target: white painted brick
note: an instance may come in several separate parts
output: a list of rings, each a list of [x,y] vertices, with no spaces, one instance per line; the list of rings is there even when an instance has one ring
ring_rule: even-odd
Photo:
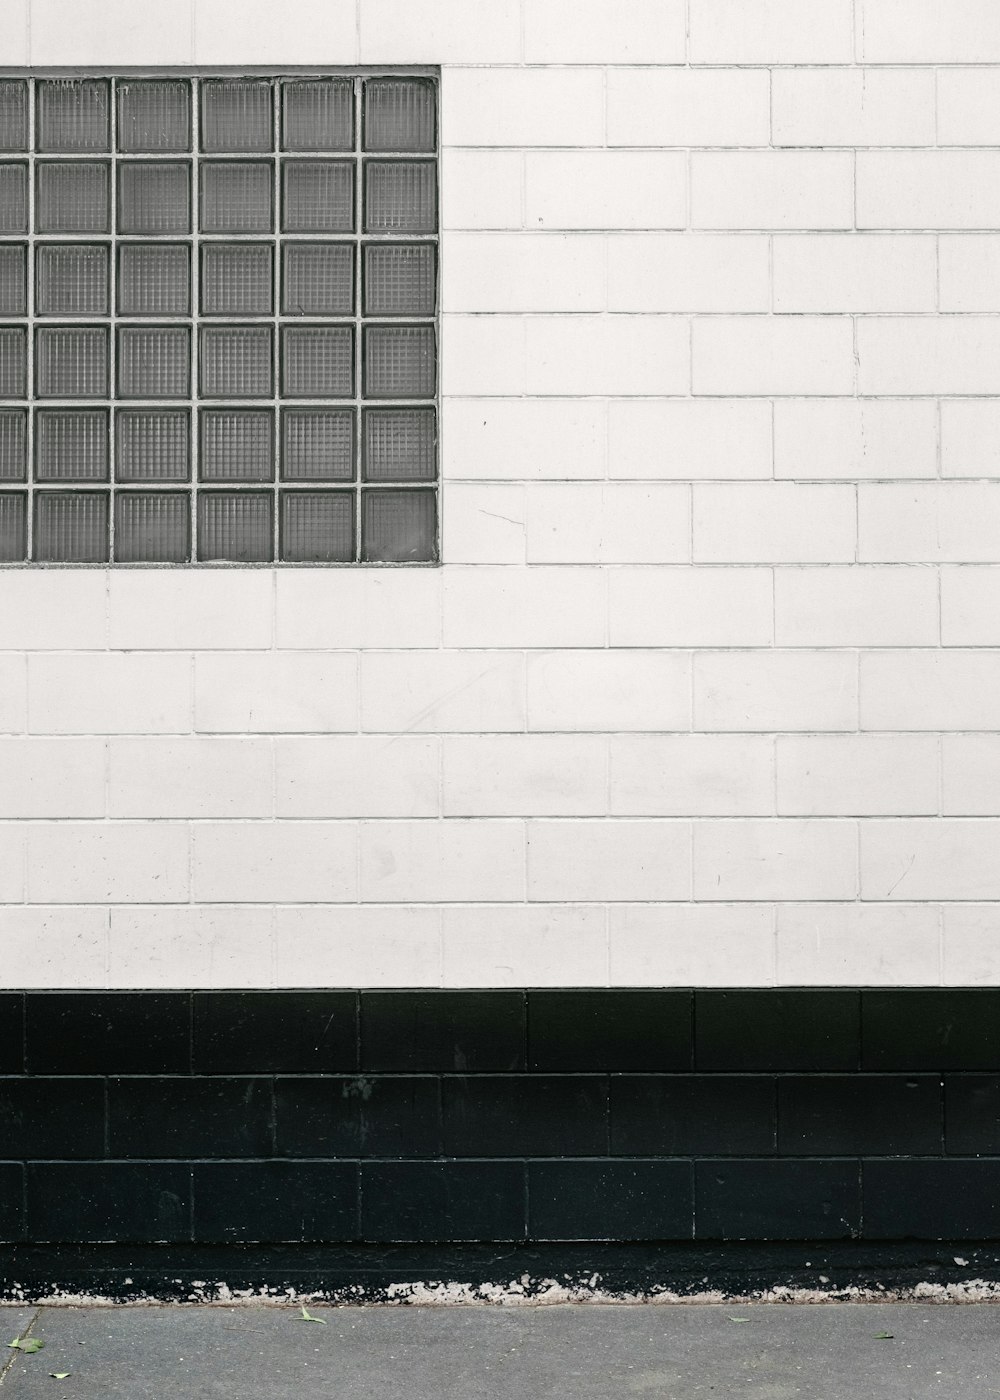
[[[853,204],[853,156],[846,152],[757,151],[753,152],[695,152],[691,159],[691,221],[694,228],[721,229],[846,229],[854,225]]]
[[[1000,236],[967,234],[942,236],[939,241],[940,275],[940,307],[943,312],[1000,312]]]
[[[691,513],[689,488],[678,484],[562,484],[532,486],[527,492],[527,563],[689,563],[691,552]]]
[[[873,652],[860,654],[861,728],[875,730],[1000,730],[1000,654],[971,651],[919,651]]]
[[[357,658],[350,653],[249,653],[199,653],[195,658],[195,729],[212,732],[294,732],[354,730],[358,727]]]
[[[942,739],[942,757],[943,811],[946,815],[961,816],[1000,815],[1000,736],[993,734],[945,734]]]
[[[0,740],[0,818],[74,818],[105,816],[105,743],[99,739],[56,739],[27,738]]]
[[[847,568],[788,568],[775,571],[775,644],[783,647],[842,647],[935,646],[939,638],[938,577],[934,569],[858,566]]]
[[[44,990],[98,988],[105,986],[108,957],[108,916],[105,910],[97,908],[7,908],[0,910],[0,946],[4,949],[0,985],[10,989],[39,988]]]
[[[704,821],[694,823],[694,892],[696,900],[823,900],[854,899],[857,888],[857,839],[855,823],[849,821],[751,819]]]
[[[859,57],[864,63],[926,63],[985,62],[1000,60],[1000,15],[991,0],[951,0],[944,6],[937,0],[861,0],[858,16]]]
[[[864,394],[991,394],[1000,390],[1000,318],[980,316],[941,316],[933,317],[879,317],[859,320],[857,329],[859,390]]]
[[[815,479],[850,479],[936,477],[937,471],[937,416],[935,403],[916,400],[839,401],[814,399],[781,401],[775,404],[775,475],[780,478]]]
[[[434,987],[441,984],[440,910],[430,908],[393,906],[341,907],[279,907],[275,912],[275,949],[282,985],[298,987]]]
[[[194,59],[196,63],[225,65],[230,63],[279,65],[331,63],[335,54],[341,63],[357,62],[358,48],[356,7],[351,0],[286,0],[279,6],[268,0],[190,0],[194,10]],[[366,0],[365,10],[372,1]]]
[[[520,395],[525,392],[526,380],[525,373],[526,319],[518,316],[489,315],[481,316],[451,314],[444,318],[441,341],[441,383],[443,396],[494,395]]]
[[[603,815],[607,809],[607,741],[601,736],[533,734],[496,737],[467,736],[446,738],[443,742],[442,788],[445,817]]]
[[[523,222],[523,155],[519,152],[451,149],[443,152],[440,159],[442,226],[444,230],[503,229],[520,228]]]
[[[673,821],[614,821],[531,821],[528,826],[528,899],[533,901],[586,900],[632,901],[688,899],[691,886],[691,824]]]
[[[361,659],[362,721],[364,729],[388,733],[523,730],[525,723],[524,656],[491,651],[447,652],[364,652]]]
[[[610,738],[610,813],[619,816],[771,815],[774,810],[774,744],[770,736],[692,735],[620,735]]]
[[[27,659],[10,653],[0,656],[0,733],[22,733],[27,725]]]
[[[694,480],[701,479],[758,479],[771,477],[771,405],[761,402],[722,399],[710,401],[680,400],[661,402],[643,400],[614,402],[609,405],[609,476],[621,478]]]
[[[1000,820],[913,819],[861,822],[861,898],[865,900],[971,900],[1000,898]]]
[[[772,909],[767,905],[699,905],[625,906],[609,910],[610,985],[634,987],[643,986],[767,986],[773,984],[774,944]]]
[[[937,71],[938,141],[943,145],[1000,145],[1000,95],[997,90],[995,69],[984,67],[942,68]]]
[[[112,738],[109,743],[108,811],[111,817],[173,817],[180,818],[233,817],[271,817],[273,810],[272,756],[270,740],[245,737],[222,738]]]
[[[778,64],[793,63],[835,63],[852,61],[852,7],[849,0],[691,0],[689,60],[694,63]]]
[[[97,654],[42,654],[29,657],[28,677],[29,699],[29,726],[34,733],[99,734],[122,733],[180,733],[192,728],[191,661],[189,656],[134,652]]]
[[[860,904],[806,905],[782,904],[777,908],[777,978],[779,985],[908,986],[935,986],[940,978],[940,916],[937,907],[923,905],[871,906]]]
[[[451,647],[580,647],[604,645],[606,625],[605,579],[598,568],[535,567],[522,569],[510,567],[456,567],[448,569],[444,579],[444,646]]]
[[[850,562],[855,558],[855,488],[838,485],[804,485],[789,483],[696,484],[693,493],[693,549],[695,562],[719,563]]]
[[[127,649],[253,649],[270,647],[272,639],[273,580],[267,571],[250,569],[221,570],[185,569],[157,570],[117,570],[108,572],[110,646]]]
[[[939,810],[939,755],[936,735],[847,735],[777,736],[777,809],[779,815],[805,816],[934,815]]]
[[[687,393],[690,374],[690,339],[688,322],[682,318],[654,315],[639,317],[625,315],[589,316],[535,317],[526,321],[526,385],[528,393],[542,395],[618,395]]]
[[[584,479],[603,478],[605,471],[606,411],[604,404],[577,400],[454,400],[447,405],[447,429],[442,442],[442,469],[445,480],[480,479],[508,480]],[[447,490],[449,509],[444,512],[446,530],[450,511],[451,487]]]
[[[42,650],[51,648],[98,649],[107,646],[107,576],[100,570],[9,570],[0,570],[0,650],[21,649]]]
[[[769,144],[769,75],[761,71],[732,69],[714,70],[648,68],[610,68],[607,75],[608,143],[612,146],[756,146]]]
[[[116,907],[111,910],[107,986],[126,988],[259,988],[274,985],[273,912],[266,908],[182,905],[153,907]],[[281,986],[298,985],[287,979],[282,967]]]
[[[192,829],[194,897],[201,902],[245,903],[351,901],[357,899],[357,827],[350,822],[237,822],[229,823],[197,823]]]
[[[944,933],[942,982],[946,985],[995,987],[1000,979],[1000,909],[993,903],[985,905],[945,905],[943,912]]]
[[[517,62],[521,55],[520,8],[516,0],[498,0],[487,8],[470,6],[463,0],[365,0],[358,6],[361,63],[413,64],[494,63]],[[443,89],[444,119],[453,98],[451,70],[445,69]]]
[[[936,144],[934,71],[844,68],[803,68],[778,70],[772,76],[773,140],[777,146],[920,146]]]
[[[188,864],[188,827],[182,822],[141,822],[89,823],[61,821],[31,824],[27,829],[28,857],[28,901],[41,904],[159,903],[187,901],[189,891]]]
[[[614,0],[527,0],[524,9],[524,58],[527,63],[668,64],[685,62],[686,20],[684,0],[631,0],[624,6]]]
[[[868,562],[1000,562],[1000,483],[952,482],[920,484],[870,483],[858,487],[859,558]]]
[[[945,568],[941,570],[942,643],[947,647],[966,646],[1000,646],[1000,569],[983,567]]]
[[[687,159],[683,152],[596,151],[583,153],[551,152],[529,152],[525,158],[525,224],[528,229],[660,229],[683,228],[687,222]]]
[[[696,729],[709,731],[852,730],[857,727],[858,700],[856,658],[850,652],[733,652],[697,654],[694,659],[694,721]]]
[[[361,896],[364,901],[409,902],[523,901],[525,886],[525,835],[523,822],[494,820],[368,822],[361,827],[360,846]]]
[[[1000,402],[992,400],[946,400],[941,403],[941,470],[944,477],[1000,477]]]
[[[26,66],[29,62],[29,12],[31,0],[7,0],[0,17],[0,44],[7,63]]]
[[[439,812],[439,745],[433,737],[408,737],[343,736],[315,738],[284,738],[275,740],[275,806],[278,817],[438,816]]]
[[[534,905],[528,906],[445,908],[442,913],[443,986],[452,987],[534,987],[601,986],[607,983],[607,940],[605,912],[600,906]]]
[[[23,825],[8,824],[0,826],[0,902],[15,903],[23,901],[25,893],[26,843],[29,828]]]
[[[849,317],[735,317],[717,316],[694,321],[692,343],[694,393],[707,395],[724,394],[776,395],[853,394],[855,371],[852,322]]]
[[[482,233],[456,233],[445,236],[442,249],[443,280],[442,303],[444,312],[571,312],[604,310],[606,304],[604,240],[583,234]]]
[[[127,0],[50,0],[30,0],[30,60],[33,65],[110,66],[128,64],[160,65],[192,62],[192,29],[194,0],[179,0],[175,5],[138,10]],[[0,37],[12,39],[16,50],[23,50],[23,5],[5,0],[3,10],[13,9],[9,21],[6,15],[0,27]],[[5,64],[23,61],[14,56],[4,42]]]
[[[279,571],[276,582],[277,642],[281,648],[434,647],[440,643],[440,574],[430,569],[296,570]]]
[[[725,569],[697,566],[689,568],[637,569],[622,568],[612,572],[609,581],[609,635],[612,646],[769,646],[773,636],[773,589],[770,569]]]
[[[741,312],[768,311],[770,304],[770,257],[767,238],[761,235],[697,234],[679,233],[671,234],[619,234],[608,238],[608,307],[613,311],[658,312]]]
[[[1000,153],[993,151],[862,151],[857,153],[857,228],[935,229],[996,228],[1000,222]]]
[[[690,725],[690,658],[683,654],[624,650],[538,652],[527,657],[528,726],[534,730],[552,731],[567,730],[595,731],[688,729]]]
[[[484,67],[447,70],[442,91],[442,139],[445,146],[545,147],[602,146],[604,139],[604,77],[599,69]],[[470,23],[478,23],[480,11],[471,9],[461,0],[454,1],[462,4]],[[410,6],[410,0],[393,0],[397,4]],[[436,53],[429,61],[438,63],[442,56]],[[488,56],[491,63],[500,61],[496,55]]]
[[[934,311],[937,298],[937,268],[935,239],[930,235],[846,234],[822,235],[779,235],[774,238],[774,310],[781,312],[903,312]]]
[[[443,556],[450,563],[524,564],[526,557],[526,505],[524,488],[519,485],[453,484],[447,487],[447,509],[444,514],[443,533]]]

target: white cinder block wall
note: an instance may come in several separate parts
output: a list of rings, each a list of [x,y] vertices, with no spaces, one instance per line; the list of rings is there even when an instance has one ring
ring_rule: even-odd
[[[125,0],[4,0],[0,36],[5,66],[440,64],[443,150],[443,568],[439,569],[0,571],[0,977],[13,986],[917,984],[996,982],[1000,969],[1000,403],[1000,121],[1000,7],[992,0],[243,0],[181,0],[150,8]]]

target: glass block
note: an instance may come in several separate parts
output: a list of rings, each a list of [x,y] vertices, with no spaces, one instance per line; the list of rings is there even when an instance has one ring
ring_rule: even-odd
[[[26,409],[2,409],[0,413],[0,481],[26,481],[26,453],[27,431]]]
[[[109,552],[108,530],[109,512],[108,493],[102,491],[74,492],[39,491],[34,496],[34,559],[39,562],[86,563],[107,563]]]
[[[190,248],[183,244],[121,244],[119,248],[117,294],[118,314],[132,316],[161,315],[187,315],[190,310]]]
[[[166,492],[120,491],[115,495],[115,527],[114,550],[115,561],[122,563],[182,563],[190,560],[191,512],[189,492]]]
[[[352,150],[354,145],[354,100],[353,83],[349,80],[333,79],[286,81],[282,86],[282,146],[284,150],[298,152]]]
[[[35,480],[39,482],[106,481],[109,475],[109,424],[107,411],[103,409],[53,409],[38,409],[35,418]]]
[[[369,151],[421,152],[434,150],[436,137],[434,84],[427,79],[413,78],[370,79],[364,83],[364,147]]]
[[[434,328],[430,326],[371,326],[364,329],[364,395],[373,398],[416,398],[433,397],[436,387],[436,353]]]
[[[437,229],[437,188],[435,163],[420,161],[396,162],[366,161],[365,166],[365,232],[430,233]]]
[[[116,411],[116,480],[120,482],[182,482],[190,479],[190,423],[188,409],[173,409],[127,408]]]
[[[353,492],[337,491],[282,491],[280,505],[280,558],[286,562],[341,563],[353,562],[355,556],[354,532],[355,516],[355,496]]]
[[[18,163],[0,164],[0,234],[27,234],[28,206],[27,165]]]
[[[0,152],[26,152],[28,148],[28,85],[22,80],[2,80],[0,84]]]
[[[200,167],[200,229],[206,233],[267,233],[273,230],[273,165],[263,162],[203,162]]]
[[[284,315],[351,315],[354,309],[354,249],[352,244],[326,243],[288,243],[283,246],[282,309]]]
[[[232,492],[204,490],[198,493],[198,560],[203,561],[227,561],[243,563],[271,562],[273,558],[273,492]]]
[[[355,418],[353,409],[329,409],[298,408],[282,410],[281,478],[285,481],[348,481],[354,479]]]
[[[36,313],[41,316],[103,316],[109,312],[109,251],[106,246],[82,244],[39,244],[36,248]]]
[[[110,150],[110,123],[109,84],[103,79],[60,79],[39,81],[37,85],[37,118],[36,149],[42,152],[66,152],[70,153],[101,152]]]
[[[224,398],[271,397],[273,393],[273,351],[272,330],[270,326],[246,325],[242,326],[217,326],[202,327],[200,333],[200,364],[201,396],[208,398]]]
[[[131,326],[118,328],[117,359],[118,395],[124,398],[188,398],[190,393],[190,329],[185,326]]]
[[[351,232],[354,228],[354,166],[352,162],[324,162],[307,160],[285,161],[282,166],[282,229],[287,232]]]
[[[412,244],[378,244],[366,246],[364,254],[364,311],[369,316],[433,315],[436,305],[436,250],[432,244],[416,243]]]
[[[293,326],[282,328],[282,390],[285,395],[296,397],[352,397],[354,381],[354,329],[347,326]]]
[[[105,233],[110,229],[109,166],[104,163],[78,162],[41,162],[36,167],[36,230],[41,233]]]
[[[0,562],[6,563],[25,562],[27,557],[27,497],[24,493],[2,492],[0,496]]]
[[[118,104],[118,150],[132,153],[188,151],[191,146],[191,96],[189,83],[182,80],[142,80],[120,79],[117,86]]]
[[[203,245],[201,253],[201,312],[206,315],[270,315],[273,311],[273,250],[271,244],[230,244],[212,243]]]
[[[203,82],[201,86],[201,134],[202,150],[209,152],[261,152],[273,150],[274,144],[272,89],[271,81],[238,78]]]
[[[0,327],[0,398],[25,398],[27,387],[27,342],[25,329],[21,327]]]
[[[199,480],[213,482],[254,482],[271,481],[274,477],[274,420],[272,411],[267,409],[204,409],[200,416]]]
[[[23,245],[1,245],[0,250],[0,315],[15,316],[26,315],[27,251]]]
[[[38,327],[35,331],[35,379],[37,396],[44,398],[104,398],[108,392],[108,331],[103,327]]]
[[[437,558],[436,535],[436,497],[434,491],[373,489],[364,492],[362,506],[362,558],[364,562],[431,562]]]
[[[190,166],[187,162],[147,162],[129,161],[118,164],[118,232],[125,234],[165,235],[188,233],[191,228],[191,189]]]
[[[364,410],[363,473],[365,481],[430,481],[436,479],[436,430],[435,409],[425,408],[402,409],[390,408]]]

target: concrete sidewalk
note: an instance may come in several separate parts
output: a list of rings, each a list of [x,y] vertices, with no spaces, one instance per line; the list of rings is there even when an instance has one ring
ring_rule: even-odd
[[[12,1350],[0,1384],[2,1399],[167,1400],[215,1397],[238,1400],[390,1400],[401,1394],[409,1400],[604,1400],[633,1396],[659,1400],[919,1400],[987,1400],[1000,1394],[1000,1306],[896,1304],[606,1306],[575,1304],[537,1307],[433,1307],[311,1308],[326,1325],[302,1322],[298,1307],[209,1306],[3,1308],[4,1342],[26,1335],[44,1340],[44,1349],[31,1355]]]

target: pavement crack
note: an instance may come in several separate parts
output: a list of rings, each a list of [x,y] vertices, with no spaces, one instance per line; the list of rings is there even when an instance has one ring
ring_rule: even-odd
[[[14,1349],[0,1368],[0,1386],[4,1385],[8,1375],[14,1365],[19,1354],[18,1350]],[[42,1314],[42,1308],[38,1307],[32,1316],[27,1325],[18,1335],[20,1340],[29,1336]]]

